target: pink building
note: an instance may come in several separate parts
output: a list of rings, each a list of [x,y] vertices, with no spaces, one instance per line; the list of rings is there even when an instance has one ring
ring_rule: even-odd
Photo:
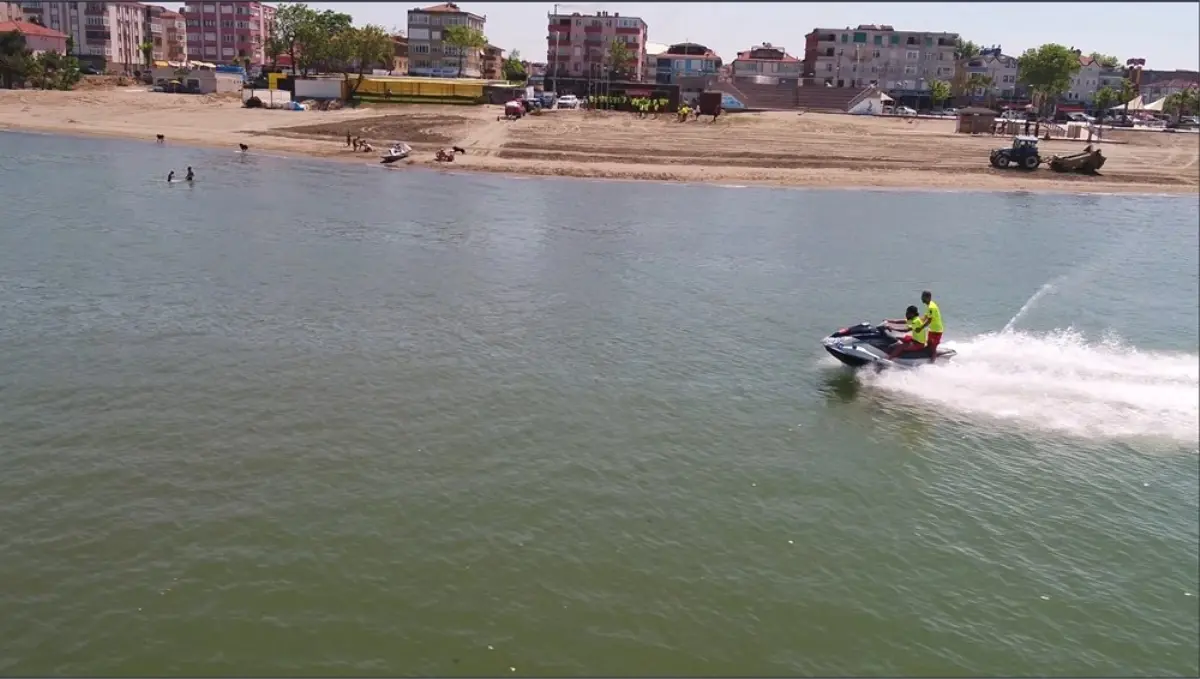
[[[145,39],[145,8],[140,2],[80,2],[27,0],[21,5],[27,19],[38,19],[42,25],[70,36],[74,43],[74,54],[85,64],[115,72],[131,72],[143,66],[145,61],[139,46]]]
[[[598,12],[594,17],[575,13],[570,15],[554,14],[549,17],[547,75],[567,77],[603,77],[611,68],[611,45],[615,42],[623,43],[631,58],[622,70],[627,73],[630,80],[640,81],[647,61],[646,42],[648,25],[638,17],[623,17],[618,13]]]
[[[16,31],[24,37],[27,48],[35,54],[46,52],[57,52],[61,54],[66,54],[66,48],[67,34],[35,24],[22,21],[6,21],[0,23],[0,34]]]
[[[266,44],[275,24],[275,8],[259,2],[223,2],[190,0],[181,10],[186,21],[187,51],[190,59],[227,64],[241,63],[247,57],[252,65],[263,65],[266,61]]]
[[[0,22],[15,21],[24,21],[24,14],[18,2],[6,2],[0,1]]]

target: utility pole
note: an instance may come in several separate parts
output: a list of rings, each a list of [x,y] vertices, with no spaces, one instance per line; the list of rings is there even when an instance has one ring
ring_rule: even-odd
[[[554,48],[553,57],[551,65],[552,73],[552,92],[557,93],[557,76],[559,52],[559,42],[561,33],[556,27],[554,31]],[[556,21],[558,14],[558,4],[554,4],[553,9],[553,14],[550,19],[551,22]],[[556,26],[552,22],[551,26]]]

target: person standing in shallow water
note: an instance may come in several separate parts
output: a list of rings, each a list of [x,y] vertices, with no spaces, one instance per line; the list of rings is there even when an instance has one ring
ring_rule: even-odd
[[[187,172],[185,178],[186,181],[190,182],[194,180],[194,173],[192,167],[188,165]]]

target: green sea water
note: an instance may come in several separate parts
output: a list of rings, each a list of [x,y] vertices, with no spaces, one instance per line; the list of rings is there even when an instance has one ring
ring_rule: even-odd
[[[1196,198],[791,190],[500,178],[329,164],[137,143],[0,133],[0,674],[7,675],[988,675],[1197,676],[1200,617],[1198,234]],[[924,287],[936,291],[956,359],[921,371],[854,375],[822,352],[819,338],[846,324],[902,315]],[[164,182],[191,164],[195,184]]]

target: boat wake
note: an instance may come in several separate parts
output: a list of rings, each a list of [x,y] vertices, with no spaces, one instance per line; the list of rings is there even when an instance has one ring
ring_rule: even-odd
[[[929,402],[942,409],[973,415],[1011,420],[1027,426],[1091,438],[1159,438],[1196,445],[1200,436],[1200,358],[1196,354],[1140,351],[1115,339],[1090,344],[1083,336],[1070,330],[1041,335],[1013,332],[985,335],[960,343],[946,343],[959,351],[955,360],[910,371],[893,370],[861,376],[873,387],[904,395],[906,399]]]

